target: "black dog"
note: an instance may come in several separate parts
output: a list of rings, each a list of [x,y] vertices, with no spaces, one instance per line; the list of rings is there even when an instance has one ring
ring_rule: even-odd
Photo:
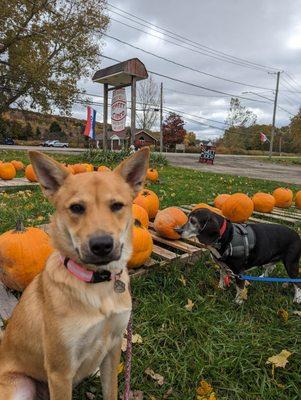
[[[299,261],[301,254],[301,240],[298,234],[293,230],[283,225],[262,223],[254,224],[238,224],[232,223],[221,216],[207,209],[196,209],[189,214],[188,222],[177,230],[183,238],[188,238],[196,236],[200,243],[206,245],[211,252],[214,259],[219,265],[221,269],[221,275],[219,287],[224,288],[224,278],[229,269],[236,275],[242,274],[247,270],[256,266],[265,266],[270,272],[276,262],[282,261],[290,278],[299,278]],[[235,276],[237,293],[235,301],[240,305],[246,299],[244,295],[245,281]],[[294,284],[295,291],[294,302],[301,303],[301,284]]]

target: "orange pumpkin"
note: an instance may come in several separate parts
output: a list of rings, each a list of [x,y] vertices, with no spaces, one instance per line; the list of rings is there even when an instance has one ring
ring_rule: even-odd
[[[219,209],[221,210],[224,203],[230,196],[230,194],[221,194],[217,196],[214,200],[214,206]]]
[[[275,198],[270,194],[258,192],[252,198],[252,199],[254,206],[254,210],[258,211],[259,212],[268,213],[272,212],[273,209],[275,205]]]
[[[1,163],[0,166],[0,178],[4,180],[10,180],[16,177],[16,170],[12,163]]]
[[[159,199],[157,195],[152,191],[148,189],[143,189],[143,190],[139,192],[137,196],[134,200],[134,204],[137,204],[144,208],[147,212],[150,219],[156,218],[155,217],[159,209]]]
[[[230,196],[224,203],[222,207],[222,212],[224,216],[234,222],[238,223],[245,222],[249,219],[253,212],[254,208],[253,201],[245,194],[241,193],[237,193]]]
[[[155,182],[159,179],[158,178],[159,175],[157,170],[152,168],[148,168],[150,169],[147,169],[147,176],[145,177],[151,181]]]
[[[137,204],[133,204],[132,207],[132,213],[134,221],[136,219],[140,221],[142,225],[146,228],[148,228],[149,223],[149,219],[148,214],[145,209]]]
[[[111,169],[109,167],[102,165],[98,167],[97,171],[100,172],[107,171],[111,171]]]
[[[180,235],[173,228],[179,228],[187,222],[188,218],[183,211],[176,207],[168,207],[168,208],[161,210],[158,212],[154,221],[154,227],[157,232],[163,237],[170,239],[179,239]]]
[[[133,225],[132,238],[132,254],[130,259],[127,264],[128,268],[136,268],[144,264],[150,256],[152,252],[153,248],[153,242],[152,237],[148,230],[137,220],[135,220]]]
[[[295,200],[295,204],[297,208],[301,209],[301,190],[297,192],[296,195]]]
[[[0,280],[7,286],[12,289],[19,290],[23,290],[44,267],[48,258],[53,251],[53,249],[50,244],[50,237],[42,230],[34,227],[26,228],[25,229],[22,223],[18,223],[15,230],[13,230],[6,232],[0,236],[0,257],[1,261],[0,268]]]
[[[30,164],[26,166],[25,171],[25,176],[29,181],[33,182],[37,182],[37,177],[33,168],[31,164]]]
[[[75,174],[74,169],[72,165],[68,164],[69,165],[64,165],[64,167],[70,172],[68,173]]]
[[[87,163],[82,164],[86,167],[86,171],[88,172],[92,172],[94,171],[94,167],[93,165],[88,163]]]
[[[274,190],[273,195],[275,199],[275,206],[278,207],[283,208],[287,208],[291,206],[293,199],[293,192],[288,188],[278,188]]]
[[[87,172],[87,168],[86,165],[78,163],[79,164],[75,164],[74,163],[73,168],[75,174],[86,172]]]
[[[204,208],[208,209],[220,215],[223,215],[221,210],[215,207],[213,207],[205,203],[200,203],[198,204],[193,207],[193,211],[197,209]]]
[[[12,160],[11,162],[15,168],[17,172],[18,171],[22,170],[24,169],[24,165],[23,162],[16,160]]]

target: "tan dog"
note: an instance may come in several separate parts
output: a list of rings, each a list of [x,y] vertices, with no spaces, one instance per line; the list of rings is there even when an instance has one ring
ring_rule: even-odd
[[[100,368],[103,396],[104,400],[116,400],[118,395],[117,380],[117,368],[120,358],[122,338],[129,319],[131,308],[131,297],[129,291],[129,280],[126,265],[131,253],[132,213],[132,200],[142,187],[148,165],[149,149],[143,149],[123,162],[112,172],[100,172],[85,173],[74,176],[70,174],[57,162],[38,152],[30,152],[30,158],[43,191],[56,209],[51,224],[51,239],[56,250],[48,260],[45,270],[33,280],[24,292],[19,303],[16,307],[5,331],[0,347],[0,400],[30,400],[48,397],[48,387],[51,400],[72,400],[72,388],[82,380]]]

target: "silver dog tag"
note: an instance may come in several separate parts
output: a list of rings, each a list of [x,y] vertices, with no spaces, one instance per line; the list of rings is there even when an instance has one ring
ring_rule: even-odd
[[[114,291],[117,293],[123,293],[125,290],[125,283],[118,279],[116,279],[114,283]]]

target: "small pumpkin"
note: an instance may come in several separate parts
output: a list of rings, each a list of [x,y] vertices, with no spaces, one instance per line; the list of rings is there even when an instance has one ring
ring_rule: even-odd
[[[75,174],[87,172],[87,168],[85,164],[78,163],[73,165],[73,169]]]
[[[271,213],[275,205],[275,198],[270,194],[259,192],[252,197],[252,199],[254,206],[254,210],[264,213]]]
[[[204,208],[208,209],[220,215],[223,215],[221,210],[215,207],[209,205],[205,203],[200,203],[196,205],[195,205],[192,210],[193,210],[193,211],[197,209]]]
[[[254,209],[254,205],[252,200],[245,194],[241,193],[235,193],[228,198],[224,203],[222,207],[222,212],[224,216],[234,222],[238,223],[245,222],[250,218],[252,214]]]
[[[1,261],[0,268],[0,280],[8,287],[15,290],[24,290],[25,288],[44,267],[48,258],[53,251],[53,249],[50,244],[50,238],[43,230],[33,227],[25,228],[21,222],[18,222],[16,228],[1,235],[0,236],[0,257]]]
[[[148,228],[149,223],[149,219],[147,211],[142,207],[137,204],[133,204],[132,207],[132,213],[134,221],[136,219],[140,221],[142,225],[146,228]]]
[[[88,163],[87,163],[82,164],[86,167],[86,171],[88,172],[92,172],[94,171],[94,167],[93,165]]]
[[[24,165],[22,161],[14,160],[11,161],[11,162],[15,168],[17,172],[18,171],[22,170],[24,169]]]
[[[37,177],[33,168],[31,164],[30,164],[26,166],[25,171],[25,176],[29,181],[33,182],[37,182]]]
[[[16,177],[16,170],[13,164],[11,163],[1,163],[0,166],[0,178],[4,180],[10,180]]]
[[[128,268],[137,268],[144,264],[150,256],[152,252],[153,248],[153,242],[152,237],[149,231],[142,225],[140,221],[135,220],[133,225],[132,238],[132,254],[130,259],[127,264]]]
[[[148,189],[143,189],[143,190],[139,192],[137,196],[134,200],[134,204],[137,204],[144,208],[147,212],[149,217],[149,219],[154,219],[159,209],[159,199],[155,192],[152,191]]]
[[[297,208],[301,209],[301,190],[297,192],[296,195],[295,200],[295,204]]]
[[[148,168],[150,169],[147,169],[147,173],[146,177],[151,181],[155,182],[159,179],[158,178],[159,175],[157,170],[152,168]]]
[[[158,212],[154,221],[154,227],[157,232],[163,237],[170,239],[179,239],[180,235],[173,229],[183,226],[187,222],[188,218],[183,211],[176,207],[168,207],[168,208],[161,210]]]
[[[64,166],[68,171],[69,173],[74,174],[75,174],[74,170],[73,165],[67,164],[69,165],[64,165]]]
[[[229,194],[221,194],[217,196],[214,200],[214,206],[219,209],[221,210],[224,203],[231,195]]]
[[[278,188],[274,190],[273,195],[275,199],[275,206],[277,207],[284,208],[288,208],[291,206],[293,199],[293,192],[288,188]]]
[[[110,171],[112,170],[108,167],[104,165],[102,165],[98,167],[97,171],[100,172],[106,171]]]

